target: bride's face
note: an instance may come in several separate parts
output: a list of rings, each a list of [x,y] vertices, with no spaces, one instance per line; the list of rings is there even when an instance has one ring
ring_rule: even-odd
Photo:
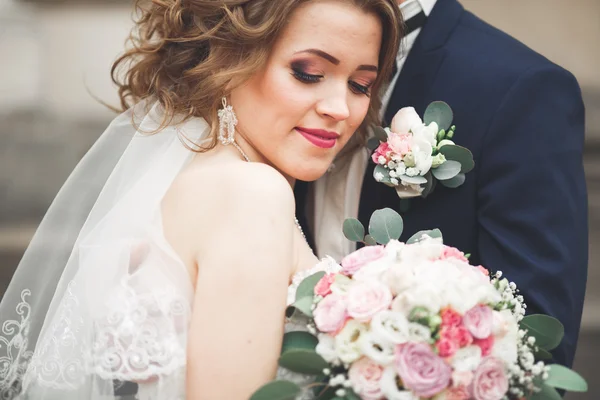
[[[277,41],[264,67],[245,84],[232,92],[231,101],[238,118],[238,132],[263,161],[273,166],[289,178],[312,181],[324,174],[336,155],[340,152],[365,118],[370,104],[370,88],[377,76],[382,29],[378,16],[368,14],[346,1],[322,0],[305,3],[294,12],[288,24]]]

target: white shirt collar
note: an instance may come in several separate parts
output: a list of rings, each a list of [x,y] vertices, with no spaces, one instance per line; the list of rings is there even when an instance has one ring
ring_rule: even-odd
[[[408,0],[401,4],[400,7],[403,15],[406,20],[418,14],[422,10],[426,16],[429,16],[436,3],[437,0]]]

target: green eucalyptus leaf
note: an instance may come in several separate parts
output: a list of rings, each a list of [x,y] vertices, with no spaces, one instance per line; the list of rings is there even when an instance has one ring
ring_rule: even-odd
[[[403,175],[398,178],[398,179],[410,184],[425,184],[427,183],[427,179],[423,176],[413,176]]]
[[[458,161],[448,160],[436,168],[432,168],[431,171],[434,177],[439,180],[442,181],[451,179],[458,175],[461,171],[461,165]]]
[[[552,354],[546,350],[542,348],[536,348],[538,349],[534,351],[534,356],[537,361],[542,361],[551,360],[552,358]]]
[[[376,137],[372,137],[368,139],[367,144],[367,148],[371,150],[374,150],[378,148],[380,144],[380,141]]]
[[[255,392],[250,398],[250,400],[294,400],[301,392],[301,388],[296,384],[289,381],[281,380],[277,380],[264,385]]]
[[[442,129],[447,131],[450,127],[454,116],[451,107],[446,103],[442,101],[435,101],[430,104],[427,108],[424,114],[423,120],[426,125],[428,125],[432,122],[436,122],[440,130]]]
[[[351,241],[358,242],[362,241],[365,235],[365,229],[361,222],[354,218],[349,218],[343,221],[343,231],[344,235],[347,239]]]
[[[423,191],[421,195],[424,199],[425,198],[432,192],[435,185],[435,181],[432,175],[430,170],[425,176],[425,178],[427,181],[425,184]]]
[[[529,400],[562,400],[562,396],[552,387],[545,384],[542,384],[540,387],[541,390],[530,397]]]
[[[443,240],[442,232],[438,229],[433,229],[435,230],[423,230],[418,232],[409,238],[406,243],[409,244],[417,243],[418,242],[422,239],[423,235],[427,235],[432,238],[436,238],[435,239],[439,238]]]
[[[291,349],[280,355],[279,365],[291,371],[304,374],[315,375],[321,374],[324,368],[329,368],[329,364],[314,350],[306,349]]]
[[[464,183],[466,179],[465,174],[461,173],[459,173],[459,174],[452,178],[451,179],[439,181],[443,186],[450,188],[456,188],[460,186]]]
[[[373,246],[378,244],[376,240],[370,235],[366,235],[364,238],[364,241],[366,245]]]
[[[281,354],[283,354],[287,351],[298,349],[305,349],[314,350],[318,343],[318,339],[313,335],[307,332],[301,331],[293,331],[285,333],[283,338]]]
[[[373,128],[373,130],[375,137],[376,138],[381,142],[387,142],[388,136],[388,135],[384,128],[380,127],[381,126],[377,126]]]
[[[549,366],[548,379],[544,381],[546,385],[556,388],[570,391],[585,392],[588,390],[588,385],[584,378],[574,371],[561,365],[553,364]]]
[[[446,145],[439,148],[439,153],[443,154],[447,160],[451,160],[459,162],[461,165],[461,173],[467,173],[471,171],[474,167],[475,163],[474,162],[472,153],[467,149],[463,147],[456,145]]]
[[[321,271],[309,276],[302,281],[299,285],[296,294],[296,301],[304,297],[314,297],[314,287],[325,274],[325,271]]]
[[[528,335],[535,337],[537,346],[545,350],[551,350],[557,347],[560,343],[564,335],[564,327],[557,319],[546,315],[538,314],[533,314],[523,318],[520,324],[522,328],[528,330]]]
[[[313,296],[306,296],[296,300],[291,307],[295,308],[303,314],[309,317],[313,317],[312,310],[313,300]]]
[[[375,211],[372,215],[369,224],[369,233],[377,242],[385,245],[391,240],[398,240],[402,234],[403,226],[403,221],[401,216],[395,211],[389,208],[386,208]]]
[[[377,178],[375,178],[379,173],[384,177],[380,180],[378,180],[378,182],[393,186],[391,183],[391,179],[389,175],[389,169],[388,169],[383,166],[378,164],[375,168],[373,174],[373,176],[376,180],[377,181]]]

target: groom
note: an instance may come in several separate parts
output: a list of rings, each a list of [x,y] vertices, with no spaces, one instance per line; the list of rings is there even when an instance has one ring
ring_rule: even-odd
[[[409,210],[402,212],[404,223],[403,241],[419,230],[438,228],[442,231],[445,243],[472,255],[471,262],[501,272],[519,286],[528,306],[528,313],[545,313],[558,318],[566,326],[563,343],[553,353],[555,361],[568,366],[572,365],[580,326],[587,274],[588,240],[586,188],[582,160],[584,137],[584,108],[578,83],[570,73],[469,13],[455,0],[399,0],[409,33],[398,61],[398,71],[384,96],[384,123],[387,127],[395,113],[402,107],[413,106],[421,116],[429,102],[440,100],[447,102],[454,111],[456,130],[454,141],[472,151],[477,166],[467,175],[465,184],[456,190],[439,185],[429,198],[411,198]],[[366,227],[370,216],[375,210],[387,207],[400,211],[400,202],[395,190],[375,181],[373,177],[374,166],[365,150],[334,166],[328,174],[312,185],[297,184],[298,215],[304,217],[317,253],[320,257],[328,254],[339,258],[356,248],[342,237],[341,228],[344,218],[357,217]]]

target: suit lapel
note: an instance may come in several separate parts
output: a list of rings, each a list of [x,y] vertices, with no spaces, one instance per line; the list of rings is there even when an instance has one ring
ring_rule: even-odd
[[[428,96],[434,83],[439,69],[445,57],[446,51],[444,46],[458,22],[464,10],[462,6],[455,0],[438,0],[428,19],[408,55],[393,92],[387,109],[384,116],[384,125],[389,126],[392,118],[401,107],[413,106],[421,116],[428,102],[432,101]],[[370,216],[376,209],[391,205],[389,200],[396,201],[396,209],[398,208],[399,200],[393,188],[376,182],[372,175],[376,164],[370,162],[364,177],[359,208],[359,218],[363,223],[367,223]]]

